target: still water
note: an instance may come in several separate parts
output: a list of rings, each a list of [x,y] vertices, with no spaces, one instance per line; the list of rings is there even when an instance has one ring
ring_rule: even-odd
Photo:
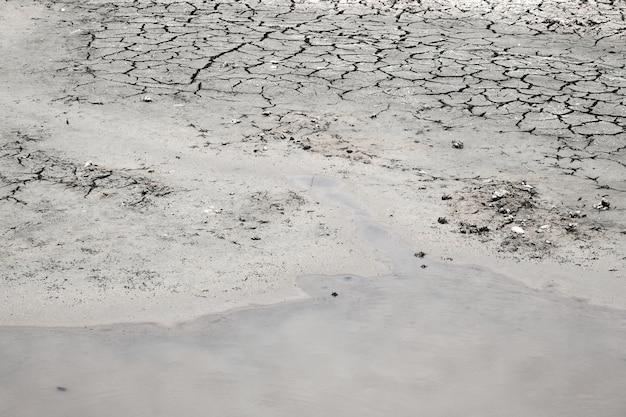
[[[0,417],[157,416],[386,416],[508,416],[624,417],[626,411],[626,314],[529,288],[476,266],[452,266],[414,257],[354,201],[341,192],[340,184],[330,180],[314,183],[311,178],[299,178],[302,185],[309,182],[328,200],[352,209],[362,228],[362,235],[394,263],[394,274],[386,277],[330,276],[299,277],[298,284],[310,294],[309,300],[267,307],[247,309],[209,316],[171,328],[146,325],[124,325],[77,329],[0,328]]]

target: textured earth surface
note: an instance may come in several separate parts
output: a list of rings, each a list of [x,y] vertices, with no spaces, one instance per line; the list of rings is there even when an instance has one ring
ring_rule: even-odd
[[[624,308],[626,233],[626,5],[620,1],[265,1],[7,1],[0,4],[0,105],[5,116],[0,122],[0,320],[2,324],[75,324],[120,321],[178,321],[226,308],[302,297],[293,280],[297,275],[347,272],[369,276],[388,272],[389,263],[355,232],[354,212],[318,197],[315,181],[304,187],[298,175],[340,178],[344,193],[360,200],[364,209],[431,261],[481,264],[510,275],[536,289],[555,291],[593,303]]]

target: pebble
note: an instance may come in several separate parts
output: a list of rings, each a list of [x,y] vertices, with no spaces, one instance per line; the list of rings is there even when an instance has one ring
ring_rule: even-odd
[[[610,202],[604,198],[603,197],[600,203],[599,203],[594,206],[595,209],[600,210],[609,210],[610,208]]]
[[[513,226],[512,228],[511,226],[511,231],[518,234],[523,234],[525,233],[523,229],[521,227],[517,226]]]
[[[521,187],[527,191],[529,191],[533,189],[534,187],[524,181],[521,183]]]
[[[501,199],[508,195],[509,193],[510,192],[505,189],[495,190],[491,197],[492,201],[500,200]]]
[[[550,228],[550,225],[542,225],[535,231],[538,233],[542,233],[546,231]]]

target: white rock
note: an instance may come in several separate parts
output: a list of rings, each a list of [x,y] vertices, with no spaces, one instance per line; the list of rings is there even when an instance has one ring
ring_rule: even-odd
[[[521,227],[517,226],[513,226],[512,228],[511,226],[511,231],[515,233],[522,234],[524,234],[524,230]]]
[[[503,198],[509,194],[509,193],[510,192],[505,189],[501,189],[493,192],[491,199],[494,201],[498,200],[502,198]]]
[[[521,187],[528,191],[532,190],[534,187],[530,185],[525,182],[522,182],[521,185]]]

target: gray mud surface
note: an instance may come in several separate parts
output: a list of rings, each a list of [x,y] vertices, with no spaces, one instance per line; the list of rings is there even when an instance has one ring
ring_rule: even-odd
[[[626,4],[622,1],[293,1],[5,0],[0,7],[0,283],[0,414],[13,416],[186,415],[253,415],[624,416],[626,273]]]

